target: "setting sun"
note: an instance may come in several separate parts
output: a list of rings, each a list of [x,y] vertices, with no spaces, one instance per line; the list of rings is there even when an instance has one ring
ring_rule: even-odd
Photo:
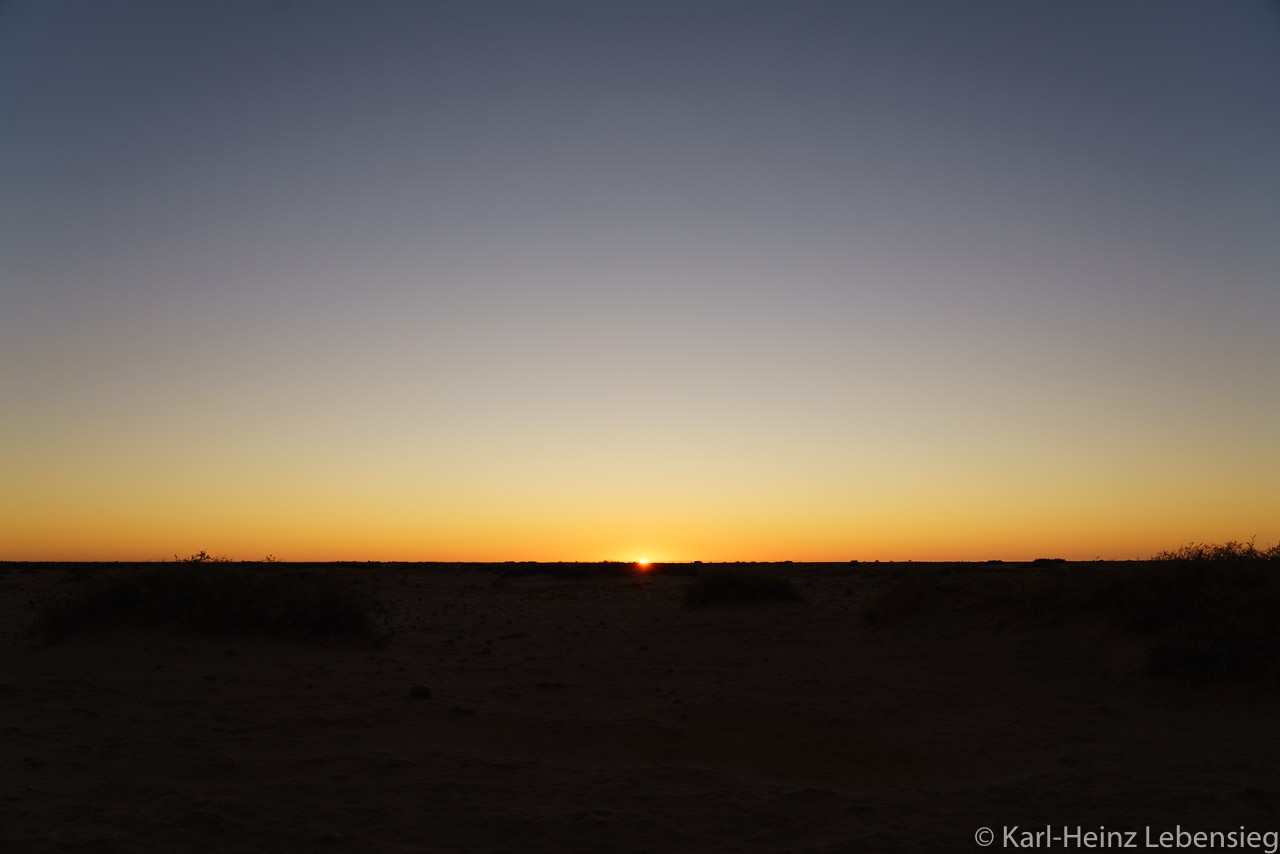
[[[636,559],[636,564],[638,568],[644,569],[649,567],[652,561],[646,557]]]

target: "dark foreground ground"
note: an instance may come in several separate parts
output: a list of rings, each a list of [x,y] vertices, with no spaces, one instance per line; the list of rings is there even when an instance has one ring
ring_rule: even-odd
[[[317,570],[346,577],[385,607],[385,644],[197,636],[156,629],[95,630],[49,645],[23,635],[41,601],[74,591],[110,565],[10,564],[0,573],[0,852],[457,852],[966,851],[984,826],[996,833],[992,849],[1008,850],[1003,829],[1068,831],[1135,831],[1137,848],[1167,831],[1280,831],[1280,707],[1272,685],[1253,679],[1200,682],[1151,676],[1144,639],[1095,613],[1002,612],[981,602],[1021,602],[1027,573],[1063,572],[1071,566],[1003,564],[797,564],[765,568],[791,577],[806,602],[686,609],[682,599],[697,567],[670,567],[641,577],[623,566],[336,564]]]

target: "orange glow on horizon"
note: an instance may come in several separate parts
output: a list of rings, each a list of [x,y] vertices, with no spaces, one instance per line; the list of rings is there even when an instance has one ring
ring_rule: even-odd
[[[866,468],[852,481],[799,477],[764,455],[753,469],[709,466],[648,475],[639,462],[601,474],[566,455],[554,474],[515,460],[498,470],[455,472],[404,452],[403,459],[374,444],[366,457],[271,457],[249,450],[239,462],[222,447],[217,463],[187,464],[176,446],[149,465],[130,466],[157,451],[137,448],[147,432],[140,427],[119,440],[128,453],[94,455],[94,445],[59,457],[51,452],[15,458],[0,500],[0,560],[160,560],[205,549],[240,561],[272,554],[283,561],[424,561],[461,562],[626,560],[643,572],[657,562],[912,560],[1022,560],[1053,556],[1079,560],[1141,558],[1188,543],[1256,539],[1265,546],[1280,538],[1274,522],[1279,505],[1265,478],[1238,479],[1231,471],[1210,467],[1191,473],[1136,468],[1123,478],[1098,472],[1057,477],[1051,490],[1036,482],[1053,470],[1048,462],[1030,473],[1005,470],[989,460],[983,470],[925,471],[906,454],[892,473]],[[176,472],[200,485],[194,489],[178,485]]]

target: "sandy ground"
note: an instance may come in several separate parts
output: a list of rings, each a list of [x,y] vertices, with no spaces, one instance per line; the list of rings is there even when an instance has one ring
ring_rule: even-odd
[[[685,578],[563,580],[537,575],[502,583],[479,569],[348,568],[386,604],[394,637],[382,648],[182,637],[144,632],[85,635],[45,648],[19,637],[37,601],[75,585],[58,566],[0,565],[0,852],[938,851],[978,850],[974,831],[990,826],[1004,851],[1003,827],[1138,831],[1210,830],[1280,831],[1280,703],[1237,692],[1162,683],[1140,675],[1136,651],[1111,633],[1086,624],[1003,632],[947,610],[881,630],[863,625],[856,612],[890,567],[793,567],[808,603],[691,611],[680,607]],[[410,697],[414,686],[429,686],[431,698]]]

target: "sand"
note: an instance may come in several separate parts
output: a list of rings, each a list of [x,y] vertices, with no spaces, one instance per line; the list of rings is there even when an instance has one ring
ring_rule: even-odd
[[[687,611],[680,604],[687,577],[562,579],[536,575],[500,582],[492,572],[466,567],[343,567],[385,603],[393,638],[383,647],[177,636],[156,631],[98,632],[42,647],[20,637],[36,602],[74,587],[73,575],[56,565],[0,564],[0,852],[463,852],[966,851],[980,826],[995,830],[994,849],[1007,850],[1004,827],[1135,831],[1141,848],[1148,829],[1280,831],[1280,703],[1244,690],[1169,683],[1144,676],[1137,646],[1103,626],[1079,622],[1015,631],[946,605],[899,626],[864,626],[857,609],[891,571],[889,565],[789,566],[808,603]],[[1019,567],[965,569],[1007,578]]]

